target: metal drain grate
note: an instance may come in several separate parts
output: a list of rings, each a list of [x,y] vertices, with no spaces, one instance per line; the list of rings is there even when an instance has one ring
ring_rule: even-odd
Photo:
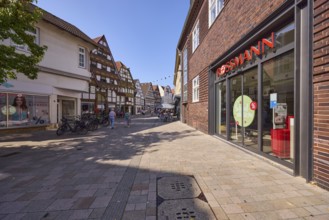
[[[183,182],[176,181],[176,183],[172,183],[170,184],[172,189],[177,191],[181,191],[181,188],[183,190],[187,188],[185,185],[185,183]]]
[[[158,180],[158,195],[164,199],[183,199],[194,198],[198,197],[201,193],[201,191],[196,182],[194,178],[186,176],[174,176],[172,177],[164,177]]]
[[[158,219],[161,220],[169,220],[173,219],[178,220],[215,220],[216,218],[213,213],[208,204],[205,202],[199,199],[180,199],[176,200],[165,200],[158,208]]]
[[[157,214],[158,220],[201,220],[207,219],[208,220],[215,220],[216,218],[209,205],[208,204],[206,199],[199,186],[193,176],[172,176],[170,177],[164,177],[157,179]]]
[[[187,208],[182,208],[181,212],[177,212],[176,215],[176,220],[185,219],[187,219],[191,220],[196,218],[196,213],[193,211],[189,211],[189,209]]]

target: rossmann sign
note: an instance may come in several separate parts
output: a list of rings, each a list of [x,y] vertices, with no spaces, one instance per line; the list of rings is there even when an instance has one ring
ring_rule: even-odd
[[[270,40],[265,38],[262,39],[258,41],[257,46],[251,46],[249,50],[248,49],[241,53],[237,56],[231,59],[216,70],[216,73],[218,77],[222,77],[231,72],[237,69],[242,66],[246,62],[251,61],[255,56],[260,57],[265,53],[265,49],[266,47],[271,49],[275,47],[275,35],[273,31],[271,34]]]

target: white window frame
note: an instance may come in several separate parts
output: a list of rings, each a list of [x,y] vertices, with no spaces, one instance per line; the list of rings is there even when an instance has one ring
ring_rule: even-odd
[[[209,29],[211,26],[214,22],[221,11],[224,5],[224,0],[208,0],[209,9],[208,12]]]
[[[38,45],[40,45],[40,32],[39,28],[36,27],[34,28],[35,32],[27,31],[25,32],[28,34],[32,36],[34,36],[34,43]],[[25,44],[19,45],[21,44],[16,44],[15,42],[11,40],[11,45],[15,47],[18,50],[26,52],[30,52],[30,51],[29,47]]]
[[[79,67],[82,68],[86,68],[86,49],[83,47],[79,46],[79,61],[78,59]]]
[[[187,48],[185,48],[183,52],[183,102],[187,102],[188,100],[188,92],[187,94],[188,87],[187,89],[188,85],[188,57]]]
[[[192,82],[192,102],[198,102],[199,100],[199,76],[198,76],[194,78]]]
[[[197,21],[197,23],[194,28],[192,34],[192,52],[194,52],[199,45],[199,21]]]

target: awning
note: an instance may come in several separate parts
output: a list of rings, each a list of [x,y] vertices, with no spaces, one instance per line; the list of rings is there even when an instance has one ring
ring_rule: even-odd
[[[174,109],[175,106],[171,104],[165,103],[161,104],[157,107],[159,108],[164,109]]]

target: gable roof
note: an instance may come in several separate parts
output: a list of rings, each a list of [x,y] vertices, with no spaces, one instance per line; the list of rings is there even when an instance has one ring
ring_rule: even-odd
[[[103,35],[98,37],[97,37],[93,39],[96,43],[100,43],[98,42],[105,36]]]
[[[151,87],[153,92],[153,90],[152,83],[141,83],[140,86],[141,84],[142,91],[144,96],[146,97],[147,94]]]
[[[77,37],[87,42],[93,44],[91,45],[97,46],[95,42],[88,36],[80,30],[80,29],[73,25],[54,15],[41,8],[38,7],[32,4],[30,4],[31,8],[31,10],[35,10],[33,9],[37,8],[41,9],[43,13],[42,18],[44,21],[49,23]]]
[[[128,69],[121,61],[117,61],[116,63],[115,61],[118,71],[122,68]]]

